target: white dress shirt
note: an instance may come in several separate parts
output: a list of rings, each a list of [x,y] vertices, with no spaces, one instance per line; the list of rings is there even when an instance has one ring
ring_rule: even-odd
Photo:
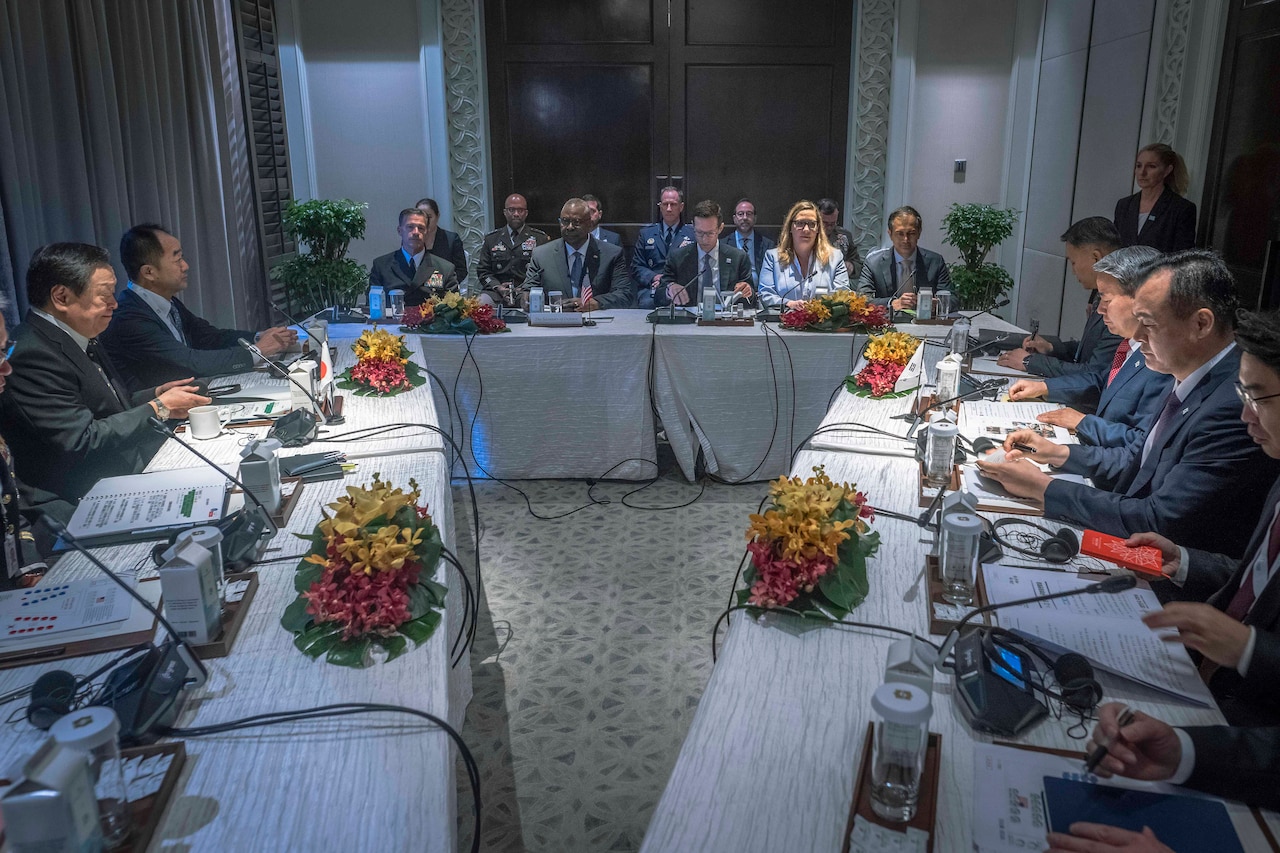
[[[1195,370],[1182,381],[1175,381],[1171,390],[1177,397],[1180,402],[1184,402],[1191,393],[1205,377],[1235,346],[1236,342],[1232,341],[1218,353]],[[1142,464],[1144,465],[1151,451],[1156,433],[1156,423],[1152,423],[1145,440],[1141,457]]]
[[[72,339],[82,351],[87,353],[87,349],[89,338],[82,335],[54,316],[32,306],[29,311],[34,314],[51,323],[69,335]]]
[[[155,312],[174,336],[176,341],[185,342],[181,329],[174,324],[172,313],[172,301],[135,283],[129,281],[128,288]]]

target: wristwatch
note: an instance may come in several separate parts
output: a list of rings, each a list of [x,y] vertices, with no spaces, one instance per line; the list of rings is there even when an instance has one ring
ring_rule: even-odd
[[[1024,358],[1022,362],[1022,371],[1029,371],[1029,367],[1028,367],[1031,356],[1031,354],[1027,354]]]
[[[152,402],[157,411],[157,416],[162,420],[167,420],[171,418],[171,411],[159,398],[155,398]]]

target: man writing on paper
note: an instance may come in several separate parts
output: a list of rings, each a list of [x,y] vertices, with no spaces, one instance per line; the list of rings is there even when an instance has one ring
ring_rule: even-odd
[[[28,507],[39,508],[58,498],[75,503],[102,477],[141,473],[165,439],[149,426],[149,417],[184,418],[189,408],[209,404],[187,377],[130,394],[96,338],[108,327],[115,305],[115,278],[106,249],[86,244],[54,243],[36,250],[25,277],[30,310],[16,333],[10,361],[14,371],[0,400],[0,429],[13,451],[15,466]]]
[[[751,305],[754,295],[751,264],[745,252],[718,240],[723,224],[720,205],[714,201],[704,200],[694,206],[693,221],[696,244],[673,250],[667,257],[662,275],[666,288],[659,288],[655,298],[656,306],[700,304],[704,288],[713,288],[718,295],[717,302],[723,304],[732,296],[741,298],[746,305]]]
[[[132,227],[121,239],[121,261],[131,282],[120,295],[108,329],[101,335],[101,342],[131,391],[188,376],[208,377],[252,370],[254,356],[237,344],[238,339],[255,340],[266,357],[283,352],[296,342],[298,333],[286,327],[273,327],[256,334],[248,330],[219,329],[192,313],[177,296],[188,288],[188,266],[179,240],[159,225],[143,224]]]
[[[1143,442],[1127,446],[1120,464],[1111,469],[1097,447],[1059,445],[1025,429],[1006,438],[1007,462],[977,462],[979,468],[1017,496],[1043,501],[1046,517],[1062,519],[1118,536],[1147,531],[1178,536],[1189,546],[1240,556],[1280,466],[1261,451],[1240,421],[1241,403],[1234,387],[1241,355],[1234,342],[1237,306],[1234,280],[1220,257],[1206,250],[1190,250],[1161,258],[1139,272],[1134,311],[1140,325],[1135,333],[1150,368],[1173,376],[1174,382]],[[1115,484],[1110,491],[1051,477],[1013,448],[1016,443],[1031,447],[1034,453],[1027,457],[1069,473],[1091,477],[1105,468]]]
[[[1138,711],[1122,729],[1118,721],[1124,705],[1108,703],[1098,708],[1098,721],[1089,747],[1108,751],[1095,771],[1105,779],[1115,775],[1147,781],[1162,781],[1254,806],[1274,810],[1280,808],[1280,729],[1215,726],[1174,727]],[[1147,827],[1142,833],[1089,822],[1072,823],[1069,834],[1048,833],[1049,853],[1098,853],[1102,851],[1140,851],[1144,853],[1173,853],[1158,837],[1159,827]]]
[[[1104,369],[1109,364],[1121,339],[1108,331],[1096,311],[1099,299],[1094,265],[1102,258],[1121,247],[1119,235],[1112,222],[1104,217],[1089,217],[1073,224],[1061,237],[1065,245],[1065,254],[1075,276],[1084,289],[1089,292],[1084,330],[1079,340],[1063,341],[1055,337],[1027,336],[1021,347],[1002,354],[997,361],[1000,365],[1047,377]]]
[[[1148,614],[1143,620],[1152,628],[1178,630],[1167,639],[1182,643],[1205,658],[1200,669],[1229,723],[1237,725],[1280,725],[1280,582],[1276,578],[1280,565],[1280,479],[1271,489],[1242,559],[1179,546],[1168,538],[1150,532],[1132,535],[1126,544],[1155,546],[1162,552],[1162,570],[1177,589],[1177,597],[1191,600],[1171,602],[1162,610]],[[1251,437],[1271,459],[1280,459],[1280,313],[1242,314],[1235,338],[1242,352],[1236,389],[1244,403],[1241,416]]]
[[[1046,412],[1037,417],[1039,421],[1074,430],[1081,444],[1120,448],[1145,438],[1146,425],[1159,411],[1171,380],[1168,375],[1149,370],[1139,344],[1134,338],[1139,323],[1133,313],[1134,296],[1138,283],[1135,277],[1139,269],[1159,257],[1159,252],[1149,247],[1137,246],[1118,250],[1105,256],[1094,265],[1100,297],[1097,310],[1110,331],[1123,340],[1106,369],[1058,376],[1042,380],[1018,380],[1009,390],[1011,402],[1043,397],[1050,401],[1097,409],[1095,414],[1087,415],[1077,409],[1064,408]]]

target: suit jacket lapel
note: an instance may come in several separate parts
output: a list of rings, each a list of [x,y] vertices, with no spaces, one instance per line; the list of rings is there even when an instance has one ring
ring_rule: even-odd
[[[43,336],[51,347],[61,351],[65,362],[71,364],[81,375],[81,385],[85,392],[95,395],[94,399],[85,401],[91,409],[97,410],[105,403],[115,410],[122,411],[121,402],[106,384],[110,379],[105,380],[103,375],[95,364],[63,330],[31,313],[27,318],[27,323],[32,323],[37,332]],[[120,391],[125,391],[122,385]]]
[[[1230,370],[1233,375],[1238,364],[1238,354],[1230,353],[1220,361],[1196,386],[1174,415],[1169,425],[1160,436],[1158,445],[1152,445],[1146,464],[1142,465],[1134,481],[1126,491],[1127,495],[1133,495],[1150,481],[1158,465],[1161,454],[1168,448],[1205,400],[1221,384],[1223,370]],[[1152,422],[1151,429],[1155,429],[1156,424]]]
[[[1172,202],[1171,198],[1173,191],[1166,185],[1149,214],[1141,229],[1139,229],[1139,234],[1149,226],[1156,228],[1164,216],[1168,207]],[[1138,204],[1140,209],[1140,196]]]
[[[1104,387],[1099,402],[1098,413],[1100,417],[1110,402],[1120,391],[1126,385],[1141,373],[1145,367],[1145,360],[1140,351],[1121,367],[1114,380],[1110,385]]]
[[[599,242],[594,238],[589,238],[586,251],[586,275],[591,283],[594,292],[603,293],[608,291],[608,285],[599,283],[600,251]]]
[[[1277,503],[1280,499],[1280,479],[1272,488],[1253,534],[1241,560],[1228,583],[1210,598],[1209,603],[1221,610],[1225,610],[1249,570],[1271,524],[1274,511]],[[1246,619],[1246,623],[1259,624],[1270,623],[1276,613],[1280,611],[1280,583],[1269,583],[1257,600]]]

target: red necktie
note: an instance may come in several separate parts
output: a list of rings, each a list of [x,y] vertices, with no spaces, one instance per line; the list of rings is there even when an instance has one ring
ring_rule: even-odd
[[[1107,387],[1113,382],[1124,363],[1130,350],[1130,342],[1126,339],[1120,343],[1114,355],[1107,382]]]
[[[1254,590],[1253,574],[1251,570],[1246,575],[1225,611],[1227,615],[1239,621],[1243,621],[1256,598]],[[1271,566],[1280,554],[1280,514],[1276,518],[1271,528],[1267,548],[1267,567]]]

